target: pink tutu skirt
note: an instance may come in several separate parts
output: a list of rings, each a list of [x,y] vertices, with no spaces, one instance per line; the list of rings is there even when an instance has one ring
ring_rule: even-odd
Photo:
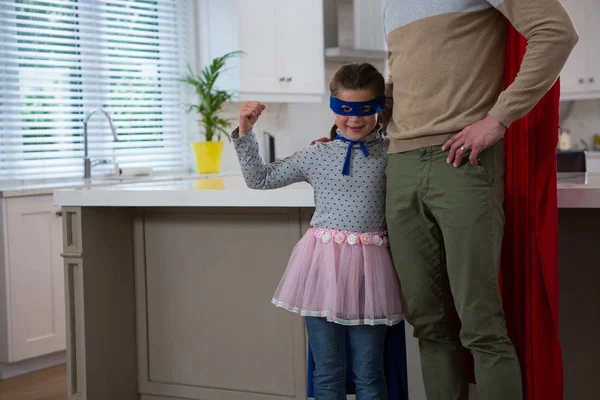
[[[357,233],[311,228],[295,246],[287,268],[275,293],[272,303],[289,311],[312,317],[325,317],[329,321],[344,325],[393,325],[403,320],[400,298],[400,283],[390,255],[386,234],[382,232]]]

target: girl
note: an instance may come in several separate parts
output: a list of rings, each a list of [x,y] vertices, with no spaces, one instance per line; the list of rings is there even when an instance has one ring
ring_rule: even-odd
[[[335,114],[334,140],[327,143],[318,143],[277,162],[265,164],[259,155],[258,144],[252,129],[266,107],[258,102],[247,102],[242,105],[239,117],[239,127],[233,133],[234,143],[246,183],[253,189],[274,189],[305,180],[314,188],[316,209],[309,230],[296,246],[272,301],[277,306],[305,316],[309,341],[315,361],[314,381],[316,400],[346,400],[345,371],[346,332],[349,336],[357,400],[381,400],[387,398],[384,370],[384,345],[387,327],[402,321],[399,281],[389,253],[385,221],[385,171],[388,142],[378,133],[377,114],[385,107],[384,78],[371,64],[342,66],[331,82],[330,106]]]

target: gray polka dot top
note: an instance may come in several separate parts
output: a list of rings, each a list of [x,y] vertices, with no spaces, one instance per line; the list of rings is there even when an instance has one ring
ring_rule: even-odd
[[[384,172],[387,162],[387,152],[389,140],[381,138],[378,133],[373,133],[362,140],[370,153],[366,158],[358,145],[354,145],[351,153],[350,176],[341,174],[349,144],[338,140],[325,143],[317,143],[290,156],[272,163],[265,164],[260,156],[258,143],[254,133],[250,131],[245,137],[240,137],[237,128],[233,133],[232,137],[245,181],[249,188],[262,190],[279,188],[298,182],[307,182],[313,186],[316,209],[310,225],[317,228],[356,232],[381,232],[386,230],[385,219],[385,179]]]

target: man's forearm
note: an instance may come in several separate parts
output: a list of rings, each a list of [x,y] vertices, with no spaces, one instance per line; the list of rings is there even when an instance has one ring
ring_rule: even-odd
[[[496,7],[528,41],[527,49],[522,62],[519,74],[513,83],[500,95],[496,104],[489,114],[507,127],[513,122],[528,113],[554,84],[567,59],[578,40],[578,36],[570,17],[559,0],[505,0]]]

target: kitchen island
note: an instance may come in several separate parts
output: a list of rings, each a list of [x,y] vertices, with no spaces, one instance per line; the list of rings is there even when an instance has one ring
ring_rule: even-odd
[[[597,362],[600,358],[600,313],[597,308],[600,303],[600,291],[597,286],[600,281],[600,173],[564,173],[559,176],[558,200],[559,234],[559,321],[560,337],[563,354],[564,380],[564,400],[592,399],[597,397],[597,381],[598,369]]]
[[[306,183],[272,191],[249,191],[239,175],[56,191],[55,202],[63,208],[64,256],[67,298],[68,386],[70,399],[102,400],[247,399],[304,399],[306,391],[306,339],[302,318],[274,307],[269,303],[294,245],[308,227],[314,205],[312,189]],[[561,325],[572,328],[562,336],[566,363],[576,359],[577,364],[565,369],[567,384],[566,400],[586,398],[569,396],[570,380],[595,382],[586,378],[595,369],[580,365],[585,358],[596,359],[600,356],[593,340],[581,354],[584,344],[573,328],[579,325],[589,339],[600,334],[598,319],[583,318],[582,312],[598,300],[598,292],[575,289],[571,284],[594,285],[600,276],[596,261],[582,257],[575,262],[563,258],[562,246],[587,246],[600,225],[600,174],[562,176],[559,191],[561,219]],[[424,400],[416,343],[407,325],[410,400]],[[575,312],[575,299],[587,302]],[[592,236],[583,241],[579,232]]]

